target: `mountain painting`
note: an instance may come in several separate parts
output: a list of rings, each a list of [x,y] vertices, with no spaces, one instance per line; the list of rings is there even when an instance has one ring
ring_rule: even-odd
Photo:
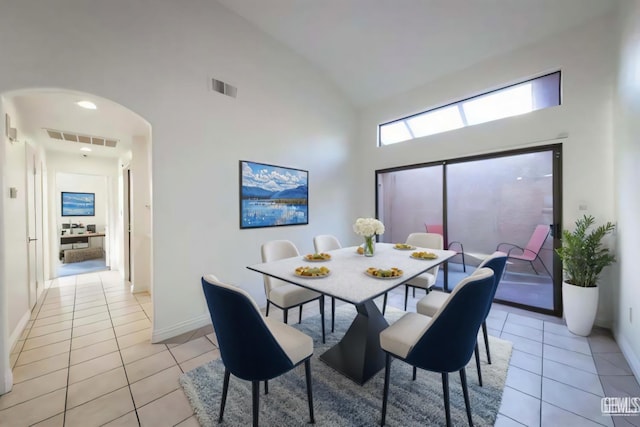
[[[308,224],[308,172],[303,170],[288,168],[240,160],[240,228],[252,228]]]

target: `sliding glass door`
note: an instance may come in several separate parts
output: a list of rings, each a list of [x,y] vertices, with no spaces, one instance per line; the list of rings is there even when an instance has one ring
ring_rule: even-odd
[[[377,172],[378,193],[377,198],[378,214],[388,230],[383,236],[385,242],[403,242],[410,232],[437,232],[444,235],[446,246],[459,252],[441,271],[437,286],[450,292],[460,280],[474,270],[481,261],[497,249],[509,253],[508,264],[497,291],[496,300],[513,305],[554,314],[560,313],[560,266],[555,260],[554,250],[560,243],[555,232],[560,221],[560,175],[561,145],[555,145],[531,149],[460,159],[454,159],[432,164],[416,165]]]

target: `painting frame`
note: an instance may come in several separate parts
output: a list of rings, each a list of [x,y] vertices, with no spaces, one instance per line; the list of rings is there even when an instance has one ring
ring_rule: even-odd
[[[284,226],[303,225],[309,225],[309,192],[308,188],[309,178],[309,171],[301,169],[245,160],[239,160],[239,223],[240,229],[249,229]]]
[[[77,192],[61,191],[61,217],[95,217],[95,193],[89,192]]]

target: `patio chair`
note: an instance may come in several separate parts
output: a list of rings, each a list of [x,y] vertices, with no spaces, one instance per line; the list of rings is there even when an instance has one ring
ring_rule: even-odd
[[[532,262],[538,259],[550,277],[552,276],[550,272],[540,257],[539,253],[550,232],[550,227],[547,225],[537,225],[527,245],[523,248],[515,244],[503,242],[496,247],[496,251],[501,251],[507,253],[507,259],[515,259],[529,262],[536,275],[539,274]],[[505,267],[504,271],[506,274],[507,267]]]
[[[452,241],[447,243],[448,244],[446,249],[456,251],[457,255],[461,255],[463,267],[463,271],[466,272],[466,267],[464,249],[462,243],[458,241]],[[444,236],[443,225],[439,224],[425,224],[425,228],[427,233],[432,233],[439,234]]]

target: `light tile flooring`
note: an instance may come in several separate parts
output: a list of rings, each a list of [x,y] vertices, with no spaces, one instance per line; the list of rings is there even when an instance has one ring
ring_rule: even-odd
[[[11,392],[0,397],[0,425],[5,426],[139,426],[199,426],[178,382],[181,373],[219,357],[212,328],[208,327],[177,337],[163,344],[150,344],[151,304],[149,295],[131,295],[116,273],[107,271],[63,278],[54,281],[34,310],[32,318],[11,355],[15,385]],[[535,426],[640,425],[640,417],[606,418],[600,415],[600,397],[621,395],[640,396],[640,388],[615,343],[606,331],[598,330],[588,339],[571,335],[558,319],[495,305],[488,320],[491,334],[513,341],[514,349],[497,426]],[[404,289],[400,288],[390,294],[389,305],[399,308],[403,307]],[[303,317],[317,315],[317,304],[309,304],[303,312]],[[415,299],[410,299],[409,310],[415,310]]]

